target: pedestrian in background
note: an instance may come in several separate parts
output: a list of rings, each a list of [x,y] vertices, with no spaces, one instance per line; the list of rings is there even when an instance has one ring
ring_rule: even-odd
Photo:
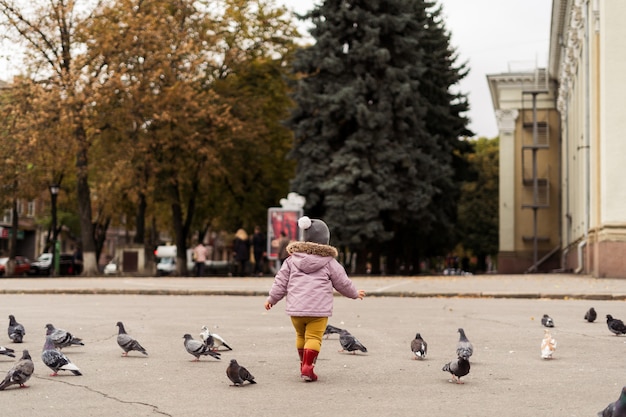
[[[208,251],[205,245],[201,241],[193,248],[193,259],[195,263],[196,273],[196,277],[200,277],[204,275],[205,263],[207,259],[208,255]]]
[[[303,241],[291,242],[287,247],[287,251],[290,255],[282,265],[276,276],[265,304],[265,309],[269,310],[278,302],[286,296],[286,313],[290,316],[296,335],[296,347],[301,363],[300,376],[307,381],[317,381],[317,376],[314,372],[314,365],[321,348],[322,338],[333,309],[333,288],[346,297],[354,299],[362,299],[366,295],[364,290],[357,290],[341,264],[335,259],[338,255],[337,249],[329,245],[330,233],[328,227],[322,220],[314,219],[304,216],[298,220],[298,226],[304,230]]]
[[[262,232],[260,226],[255,226],[252,241],[253,252],[255,265],[254,266],[254,274],[258,276],[263,276],[264,270],[264,263],[266,255],[266,246],[267,244],[265,235]]]
[[[237,265],[237,274],[240,276],[245,276],[247,270],[248,264],[250,257],[250,243],[248,235],[246,231],[241,228],[236,232],[234,241],[233,242],[233,249],[234,259]]]
[[[278,268],[279,270],[282,265],[283,261],[290,255],[287,251],[287,247],[290,242],[290,240],[286,232],[283,230],[280,234],[280,238],[278,244]]]

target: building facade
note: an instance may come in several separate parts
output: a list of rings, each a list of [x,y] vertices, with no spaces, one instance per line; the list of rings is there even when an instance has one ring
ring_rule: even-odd
[[[504,273],[517,273],[545,271],[560,268],[559,202],[560,198],[560,155],[559,120],[555,105],[555,84],[548,79],[546,69],[531,68],[527,70],[518,70],[487,76],[496,113],[500,138],[499,197],[499,238],[498,271]]]
[[[591,275],[595,277],[626,277],[626,188],[622,184],[621,175],[626,167],[626,142],[621,136],[626,130],[623,101],[626,96],[626,83],[621,79],[626,72],[626,51],[623,47],[623,40],[626,36],[626,2],[606,0],[553,0],[550,36],[550,52],[547,71],[545,102],[538,98],[538,108],[546,108],[550,140],[548,185],[556,187],[547,194],[558,200],[550,204],[548,223],[538,222],[538,231],[542,238],[550,236],[550,244],[539,244],[541,259],[557,254],[561,264],[557,269]],[[522,261],[527,253],[523,235],[519,231],[527,228],[527,221],[520,206],[525,206],[520,198],[526,182],[524,154],[530,152],[520,140],[526,122],[519,120],[525,105],[506,99],[515,88],[514,73],[487,76],[500,129],[501,150],[500,241],[500,272],[519,272],[521,268],[509,266]],[[521,81],[523,74],[517,74],[518,89],[529,89]],[[542,269],[550,269],[552,261],[544,260]],[[537,157],[539,179],[542,165]],[[552,143],[558,144],[558,149],[552,149]],[[551,214],[556,207],[558,217]],[[542,128],[539,124],[536,131],[541,132]]]

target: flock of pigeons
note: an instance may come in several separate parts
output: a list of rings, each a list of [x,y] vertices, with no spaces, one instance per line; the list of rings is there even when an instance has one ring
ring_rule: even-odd
[[[462,384],[461,378],[469,374],[470,370],[470,364],[469,360],[473,352],[473,345],[468,339],[463,328],[458,328],[459,338],[456,349],[457,359],[444,364],[442,370],[451,374],[452,378],[451,382]],[[552,359],[557,343],[549,329],[555,327],[554,321],[548,314],[544,314],[540,322],[544,327],[544,337],[541,343],[541,358],[546,359]],[[339,334],[343,350],[354,353],[358,350],[367,352],[366,348],[351,334],[347,330],[328,325],[325,332],[326,337],[331,334]],[[626,386],[624,386],[618,399],[606,406],[606,408],[598,413],[598,417],[626,417]],[[418,332],[409,345],[415,359],[424,360],[427,354],[427,343]],[[623,321],[606,314],[608,331],[618,336],[626,333],[626,326]],[[591,323],[597,319],[597,313],[592,306],[584,315],[584,319]]]
[[[82,375],[79,368],[62,352],[63,348],[74,346],[84,346],[83,341],[64,329],[59,329],[49,322],[46,326],[46,336],[41,355],[42,360],[53,372],[50,376],[56,376],[59,371],[68,371],[77,376]],[[202,340],[196,340],[188,333],[183,336],[185,350],[196,358],[191,361],[199,361],[201,356],[209,356],[221,360],[220,348],[232,350],[228,343],[218,334],[210,332],[207,326],[203,326],[200,335]],[[463,328],[458,328],[459,338],[456,349],[457,359],[443,365],[442,371],[449,372],[452,376],[451,382],[462,384],[461,378],[469,374],[470,370],[469,360],[473,352],[473,345],[468,339]],[[34,364],[28,350],[24,348],[21,358],[13,365],[0,385],[0,391],[14,385],[25,387],[34,371]],[[338,334],[342,352],[356,353],[356,351],[367,352],[366,347],[353,335],[348,331],[328,324],[323,335]],[[127,356],[132,350],[148,356],[146,349],[135,339],[127,333],[122,322],[118,321],[116,325],[118,329],[117,343],[123,351],[122,356]],[[549,329],[555,326],[554,321],[548,314],[544,314],[540,323],[546,327],[541,345],[541,358],[551,359],[556,349],[557,344]],[[231,359],[226,371],[228,377],[235,387],[245,383],[256,384],[254,376],[244,367],[238,364],[235,359]],[[626,386],[624,386],[618,399],[608,405],[605,409],[598,413],[598,417],[626,417]],[[13,315],[9,315],[8,335],[13,343],[22,343],[26,333],[23,325],[17,322]],[[418,332],[409,345],[415,359],[424,360],[427,354],[427,343]],[[623,321],[607,313],[606,320],[608,330],[615,335],[626,334],[626,326]],[[597,318],[597,313],[592,306],[584,315],[585,321],[594,322]],[[15,350],[0,345],[0,355],[15,357]]]
[[[544,314],[541,320],[542,325],[546,327],[544,330],[544,337],[541,344],[541,357],[545,359],[551,359],[556,348],[557,342],[552,336],[548,328],[554,328],[554,321],[549,315]],[[601,411],[597,413],[598,417],[626,417],[626,386],[624,386],[619,397],[616,401],[609,404]],[[614,318],[611,314],[607,314],[606,319],[607,327],[610,332],[617,336],[626,334],[626,326],[622,320]],[[597,318],[597,313],[592,306],[584,315],[584,319],[592,324]]]
[[[46,326],[46,336],[41,355],[42,362],[54,372],[49,376],[57,376],[59,371],[68,371],[77,376],[82,375],[79,368],[62,352],[63,348],[74,346],[85,346],[81,339],[76,337],[66,330],[56,328],[49,322]],[[207,326],[203,326],[200,334],[202,341],[196,340],[189,334],[183,335],[185,351],[196,358],[191,361],[199,361],[201,356],[210,356],[216,359],[221,360],[220,348],[232,350],[228,343],[218,334],[210,332]],[[34,364],[28,350],[24,348],[21,358],[13,365],[0,385],[0,391],[14,385],[19,385],[19,387],[27,387],[26,383],[34,373]],[[115,324],[118,328],[117,343],[123,351],[122,356],[128,356],[129,352],[136,351],[147,356],[148,352],[138,341],[127,333],[123,322],[119,321]],[[226,371],[228,377],[235,387],[247,382],[255,384],[254,376],[244,367],[239,365],[236,360],[232,359]],[[26,332],[24,326],[16,321],[15,316],[9,315],[8,335],[13,343],[22,343]],[[0,345],[0,355],[15,357],[15,350]]]

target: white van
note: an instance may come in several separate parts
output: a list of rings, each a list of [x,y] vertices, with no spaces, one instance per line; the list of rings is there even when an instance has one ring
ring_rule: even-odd
[[[177,249],[175,245],[163,245],[156,248],[155,253],[155,257],[158,258],[158,262],[156,266],[156,272],[157,276],[161,276],[170,275],[176,272],[176,259]],[[187,249],[187,267],[188,271],[192,270],[194,266],[194,263],[192,259],[192,249]]]

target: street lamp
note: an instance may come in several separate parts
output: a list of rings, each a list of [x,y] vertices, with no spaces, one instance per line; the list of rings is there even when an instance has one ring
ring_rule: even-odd
[[[59,256],[57,236],[57,197],[60,190],[60,185],[56,184],[49,185],[49,189],[51,196],[51,206],[52,228],[52,255],[53,253],[52,261],[50,267],[51,272],[53,276],[58,275]]]

